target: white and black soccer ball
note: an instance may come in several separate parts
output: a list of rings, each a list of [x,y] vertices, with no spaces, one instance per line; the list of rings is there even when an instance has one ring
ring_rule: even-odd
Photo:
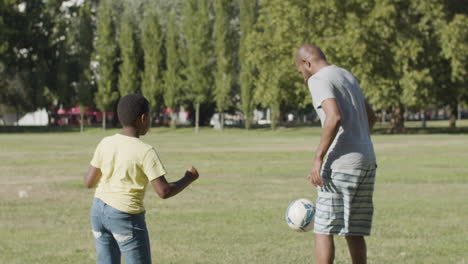
[[[288,207],[286,211],[286,220],[289,227],[295,231],[300,232],[305,232],[310,231],[313,227],[313,220],[315,213],[315,205],[310,200],[306,199],[299,199],[292,202]]]

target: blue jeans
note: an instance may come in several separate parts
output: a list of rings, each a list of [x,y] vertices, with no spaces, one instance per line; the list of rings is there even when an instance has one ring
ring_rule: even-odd
[[[149,237],[145,221],[145,212],[138,214],[128,214],[120,211],[108,205],[98,198],[95,198],[91,210],[91,218],[92,230],[95,240],[97,259],[97,264],[119,264],[121,260],[121,255],[123,255],[126,264],[151,264],[151,258]]]

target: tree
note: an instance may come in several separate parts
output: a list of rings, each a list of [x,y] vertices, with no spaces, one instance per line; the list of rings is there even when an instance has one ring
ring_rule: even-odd
[[[80,131],[83,132],[83,128],[84,122],[83,118],[86,106],[90,106],[92,102],[92,94],[91,73],[90,66],[93,49],[93,45],[94,31],[91,10],[92,6],[90,2],[86,2],[79,10],[78,23],[78,28],[79,36],[77,48],[78,50],[78,58],[80,71],[79,72],[78,89],[77,94],[78,103],[80,107]]]
[[[211,64],[212,53],[210,48],[211,44],[211,23],[209,11],[209,5],[207,0],[188,0],[185,2],[183,28],[186,45],[186,57],[187,55],[186,70],[188,96],[194,104],[196,113],[195,118],[195,132],[199,133],[199,122],[200,104],[209,100],[212,90],[211,85],[212,81],[211,70]]]
[[[98,90],[95,96],[95,102],[97,106],[103,113],[103,124],[103,129],[106,129],[106,113],[105,113],[118,98],[118,93],[115,88],[115,73],[114,69],[116,61],[116,54],[117,54],[115,42],[115,33],[112,15],[112,4],[110,0],[101,0],[98,13],[96,34],[97,38],[95,45],[95,57],[98,64],[98,71],[97,82]]]
[[[124,10],[120,24],[119,44],[122,63],[120,64],[119,87],[120,96],[122,97],[126,95],[135,93],[139,90],[138,65],[138,57],[136,44],[134,12],[130,2],[124,2]]]
[[[253,62],[258,73],[254,81],[255,85],[255,89],[254,98],[255,102],[265,107],[269,107],[271,111],[271,125],[272,129],[276,129],[280,116],[280,110],[281,104],[286,102],[286,100],[291,93],[296,93],[296,89],[301,89],[301,93],[305,94],[306,90],[302,85],[300,88],[296,85],[301,78],[294,68],[294,60],[296,51],[299,45],[303,44],[310,34],[309,29],[309,7],[306,1],[294,0],[288,1],[274,0],[265,0],[260,2],[260,6],[258,20],[255,26],[255,31],[248,35],[249,48],[253,50],[248,59]],[[302,95],[302,100],[307,97]]]
[[[29,52],[26,54],[17,51],[31,51],[31,44],[22,40],[22,37],[31,36],[29,19],[33,18],[32,14],[27,14],[28,10],[21,12],[15,7],[15,3],[1,1],[0,4],[0,104],[6,106],[6,108],[13,108],[18,112],[32,110],[34,107],[32,103],[28,98],[34,91],[30,90],[25,84],[23,72],[29,72],[27,64]]]
[[[450,97],[445,96],[445,102],[449,104],[451,109],[450,118],[450,127],[454,128],[456,125],[456,113],[458,105],[463,101],[468,101],[468,92],[466,87],[468,79],[468,28],[467,30],[468,16],[465,14],[450,14],[453,16],[452,20],[443,25],[440,32],[441,37],[442,55],[450,61],[450,78],[448,81],[449,85],[444,91],[444,95],[448,95]]]
[[[62,65],[63,69],[67,69],[65,79],[62,83],[65,82],[66,87],[61,87],[60,89],[68,90],[68,87],[73,89],[73,95],[69,99],[69,105],[65,104],[65,107],[77,105],[80,107],[80,131],[84,132],[84,115],[86,107],[90,107],[93,105],[92,100],[92,96],[95,87],[92,82],[91,75],[91,61],[93,50],[94,28],[94,17],[93,11],[94,5],[90,0],[81,6],[72,6],[62,9],[68,19],[61,18],[66,24],[65,28],[66,34],[66,39],[65,44],[66,52],[60,56],[68,58],[67,62]]]
[[[169,18],[167,26],[165,43],[166,49],[166,70],[164,74],[164,100],[166,105],[171,111],[171,127],[176,129],[176,108],[180,101],[182,96],[181,93],[181,84],[182,80],[180,74],[181,64],[178,51],[179,47],[178,28],[176,22],[176,14],[174,10],[171,10],[169,14]]]
[[[431,49],[431,43],[435,37],[429,33],[434,26],[428,22],[427,14],[423,9],[427,7],[423,2],[413,1],[364,1],[357,6],[351,5],[342,5],[337,14],[346,18],[341,27],[345,31],[340,33],[341,41],[330,42],[336,47],[330,47],[337,61],[353,72],[359,80],[364,92],[374,107],[382,109],[391,109],[392,113],[391,127],[390,132],[397,133],[404,131],[404,113],[406,108],[412,108],[419,109],[428,104],[432,99],[433,80],[430,66],[437,55],[437,49]],[[339,13],[346,12],[346,16]]]
[[[232,72],[233,70],[232,56],[234,49],[233,45],[234,43],[234,37],[232,33],[231,24],[232,4],[232,0],[219,0],[214,1],[215,15],[215,20],[214,25],[216,62],[215,85],[215,98],[220,118],[220,127],[222,131],[224,127],[224,113],[232,103],[231,100],[231,93],[233,82]]]
[[[0,22],[1,37],[0,52],[0,66],[1,84],[0,103],[9,106],[19,113],[35,110],[40,107],[48,107],[56,101],[63,102],[68,104],[73,101],[74,94],[69,84],[73,80],[69,76],[72,68],[70,59],[65,42],[65,26],[68,21],[60,9],[62,2],[52,1],[45,2],[35,1],[18,3],[14,1],[3,1],[0,5]]]
[[[245,128],[250,129],[252,122],[254,106],[253,94],[254,88],[253,80],[254,68],[252,62],[248,60],[250,48],[247,41],[249,34],[253,31],[256,18],[257,1],[249,0],[239,0],[240,16],[240,31],[241,37],[239,47],[240,73],[240,84],[241,108],[245,118]]]
[[[145,7],[144,16],[141,27],[142,35],[142,47],[144,55],[144,71],[142,77],[142,94],[149,100],[151,111],[155,112],[159,106],[161,109],[162,102],[161,97],[163,92],[162,89],[163,85],[162,80],[162,54],[161,50],[163,45],[163,41],[162,30],[160,25],[156,7],[150,3],[152,2],[147,0]]]

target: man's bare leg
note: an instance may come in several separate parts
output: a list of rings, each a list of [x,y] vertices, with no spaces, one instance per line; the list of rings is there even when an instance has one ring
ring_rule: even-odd
[[[352,259],[352,263],[355,264],[366,264],[367,260],[367,253],[366,244],[365,240],[363,236],[346,236],[346,238],[350,254]]]
[[[315,255],[316,263],[319,264],[332,264],[334,260],[335,252],[334,242],[333,237],[332,235],[316,234],[315,235]]]

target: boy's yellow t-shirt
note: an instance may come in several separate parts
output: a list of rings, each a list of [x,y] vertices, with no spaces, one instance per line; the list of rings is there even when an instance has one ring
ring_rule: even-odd
[[[100,169],[102,174],[94,196],[100,199],[107,204],[123,212],[131,214],[137,214],[144,211],[143,200],[148,182],[166,174],[166,170],[161,162],[155,149],[150,145],[143,142],[138,138],[126,136],[121,134],[107,137],[101,140],[96,149],[91,164],[92,166]]]

